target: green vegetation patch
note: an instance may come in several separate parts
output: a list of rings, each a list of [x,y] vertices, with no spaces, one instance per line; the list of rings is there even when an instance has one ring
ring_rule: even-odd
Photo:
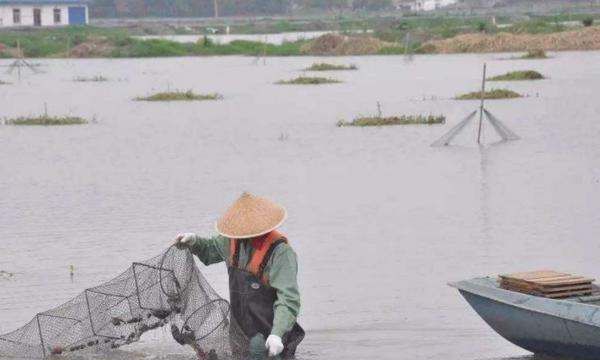
[[[74,78],[73,81],[76,82],[105,82],[109,79],[103,76],[99,75],[98,76],[88,77],[81,77],[79,76]]]
[[[395,116],[385,117],[377,116],[359,117],[350,122],[341,121],[337,123],[337,127],[352,126],[364,127],[367,126],[378,126],[401,125],[410,125],[425,124],[423,125],[441,124],[445,124],[445,116],[441,115],[402,115],[400,116]]]
[[[313,63],[311,66],[305,69],[307,71],[330,71],[351,70],[357,70],[358,68],[357,66],[353,64],[347,65],[343,65],[324,63]]]
[[[505,99],[518,98],[522,97],[522,95],[511,90],[505,89],[492,89],[494,90],[484,91],[484,99]],[[476,100],[481,99],[481,91],[473,92],[461,95],[455,97],[456,100]]]
[[[288,80],[283,80],[276,82],[276,84],[289,85],[315,85],[324,84],[341,83],[341,81],[336,79],[321,77],[311,77],[301,76],[296,78]]]
[[[523,21],[519,21],[502,30],[512,33],[517,34],[545,34],[561,32],[568,29],[559,21],[553,21],[549,19],[545,19],[539,18],[540,19],[535,19]]]
[[[134,99],[140,101],[194,101],[215,100],[219,100],[223,99],[223,96],[217,93],[205,94],[196,94],[190,90],[186,91],[176,91],[162,92],[158,93],[145,97],[138,97]]]
[[[41,116],[24,117],[20,117],[9,119],[4,120],[4,124],[9,125],[39,125],[44,126],[67,125],[73,125],[86,124],[89,122],[85,119],[80,117],[66,116],[58,117],[46,115],[39,115]]]
[[[505,74],[492,77],[487,79],[490,81],[510,81],[533,80],[538,80],[546,78],[542,74],[536,71],[530,70],[523,71],[515,71],[509,72]]]
[[[112,44],[123,44],[127,42],[129,38],[128,33],[125,29],[120,29],[98,28],[90,26],[71,26],[67,27],[45,28],[8,30],[0,32],[0,43],[4,44],[6,48],[4,52],[0,51],[0,55],[4,54],[4,57],[15,57],[17,45],[20,46],[24,56],[30,58],[64,57],[68,54],[70,50],[89,42]]]
[[[545,51],[541,49],[537,49],[533,50],[530,50],[526,53],[519,58],[521,59],[544,59],[548,58],[548,57]]]
[[[284,42],[280,44],[271,44],[257,41],[239,40],[232,41],[226,44],[218,44],[213,42],[208,39],[201,39],[198,43],[194,44],[192,51],[194,55],[237,55],[260,56],[297,56],[302,55],[301,47],[308,42],[304,40],[289,42]]]

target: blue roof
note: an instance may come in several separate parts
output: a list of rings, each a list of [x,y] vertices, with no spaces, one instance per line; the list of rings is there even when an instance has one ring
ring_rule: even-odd
[[[87,4],[90,0],[0,0],[0,5],[31,5],[66,4],[74,4],[78,5]]]

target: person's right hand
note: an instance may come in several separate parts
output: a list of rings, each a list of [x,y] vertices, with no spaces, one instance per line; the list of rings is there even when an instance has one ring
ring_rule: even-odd
[[[196,235],[193,233],[182,233],[177,235],[175,239],[174,244],[178,249],[183,249],[188,248],[191,244]]]

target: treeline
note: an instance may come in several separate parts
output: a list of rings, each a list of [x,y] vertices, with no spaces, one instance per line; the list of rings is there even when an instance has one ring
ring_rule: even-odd
[[[393,8],[394,0],[92,0],[90,4],[91,16],[104,18],[111,17],[211,17],[215,15],[226,16],[284,15],[298,12],[315,10],[336,11],[348,10],[359,11],[375,11]]]

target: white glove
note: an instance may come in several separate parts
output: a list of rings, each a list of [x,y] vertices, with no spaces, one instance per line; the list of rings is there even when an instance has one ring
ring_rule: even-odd
[[[283,351],[284,347],[282,340],[279,336],[272,334],[268,336],[266,341],[265,346],[268,351],[269,358],[270,357],[274,357],[278,355]]]
[[[174,244],[178,249],[183,249],[189,247],[192,241],[196,236],[196,234],[192,233],[181,233],[180,235],[179,233],[175,239]]]

